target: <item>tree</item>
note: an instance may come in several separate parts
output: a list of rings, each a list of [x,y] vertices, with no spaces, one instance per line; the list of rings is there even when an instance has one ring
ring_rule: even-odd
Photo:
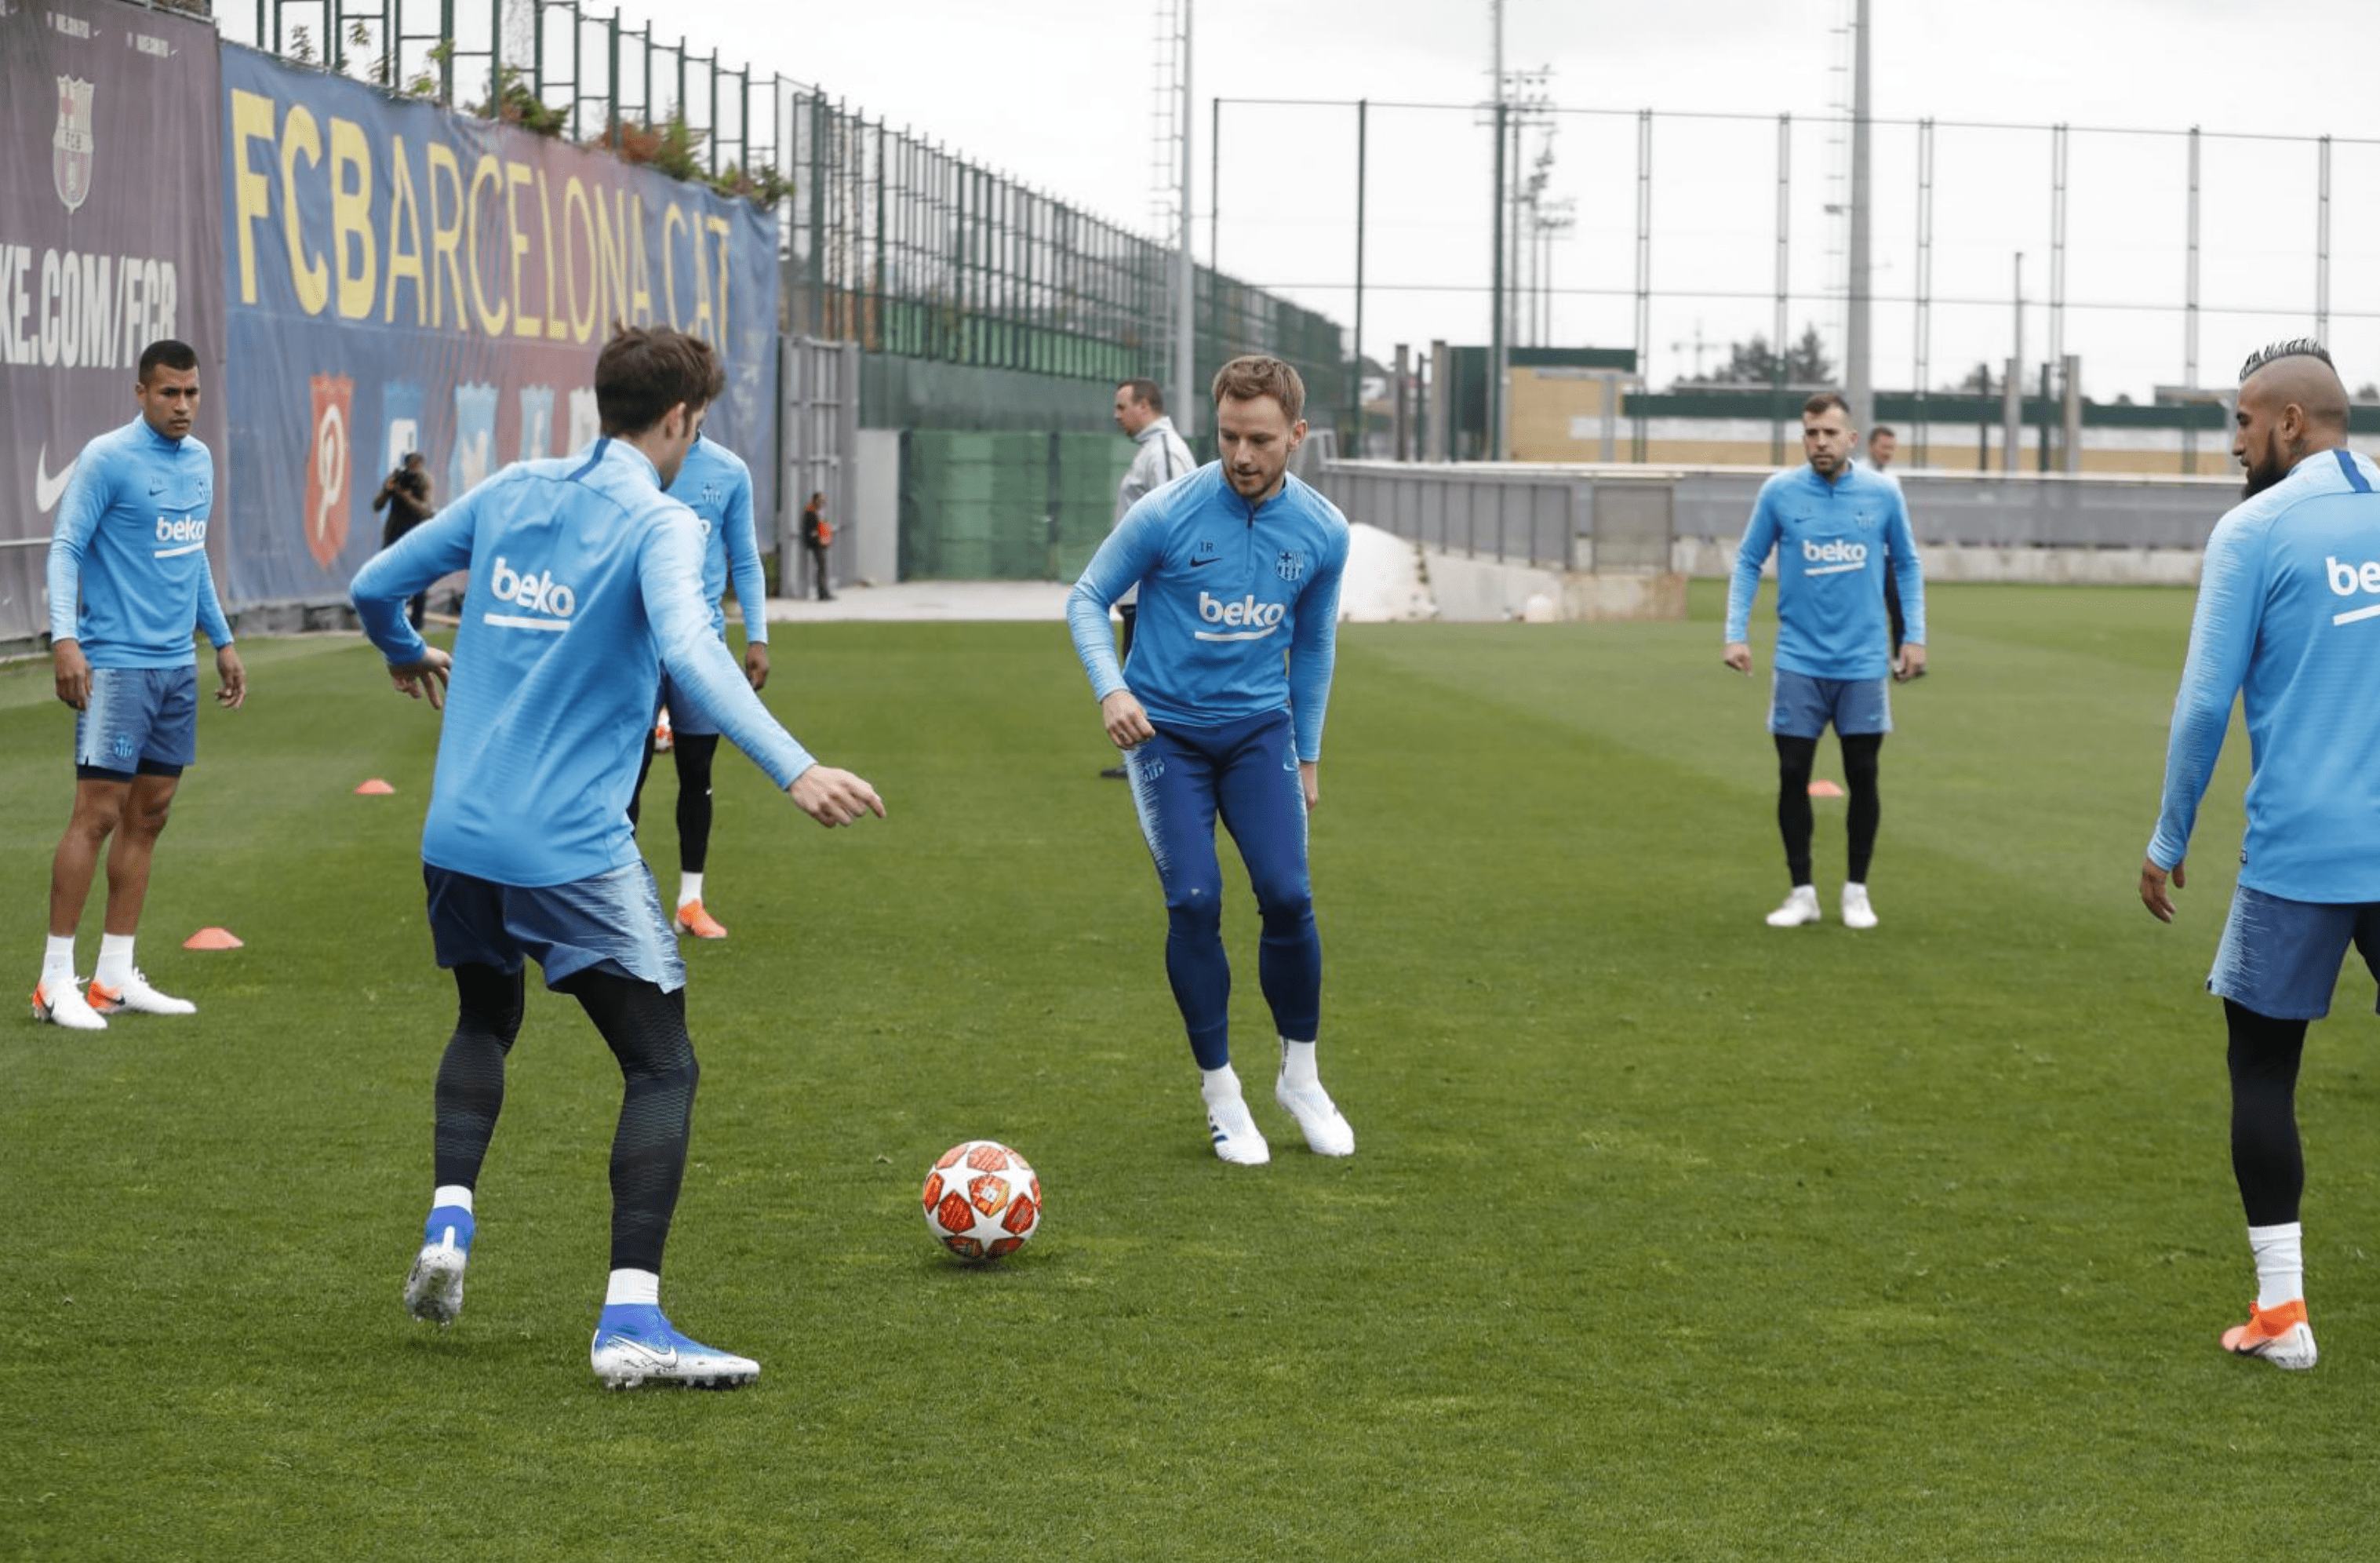
[[[1965,376],[1945,388],[1951,393],[1989,397],[1997,393],[1999,385],[1988,361],[1979,361]]]
[[[1773,385],[1779,382],[1779,358],[1765,335],[1755,334],[1747,339],[1729,345],[1727,360],[1708,378],[1711,384],[1737,385]],[[1808,324],[1800,339],[1785,351],[1781,365],[1783,384],[1795,386],[1820,386],[1831,385],[1834,370],[1815,324]]]
[[[1815,326],[1807,324],[1802,337],[1788,351],[1786,358],[1786,380],[1789,385],[1825,386],[1834,383],[1834,367],[1825,354],[1823,343]]]

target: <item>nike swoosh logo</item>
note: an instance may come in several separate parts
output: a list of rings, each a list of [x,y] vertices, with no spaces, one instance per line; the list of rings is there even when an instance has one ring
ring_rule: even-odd
[[[1219,556],[1201,559],[1193,559],[1190,563],[1190,568],[1196,568],[1220,562]]]
[[[77,464],[73,461],[53,477],[46,469],[46,446],[44,442],[37,458],[35,494],[38,513],[46,513],[55,507],[69,481]]]
[[[635,1355],[642,1358],[647,1364],[658,1367],[669,1367],[676,1364],[679,1356],[674,1346],[665,1352],[658,1350],[644,1343],[624,1336],[615,1335],[605,1344],[612,1349],[626,1350]]]

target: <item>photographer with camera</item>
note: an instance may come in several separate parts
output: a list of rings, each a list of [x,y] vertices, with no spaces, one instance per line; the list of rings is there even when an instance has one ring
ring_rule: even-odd
[[[375,514],[387,508],[382,544],[383,551],[434,513],[425,459],[419,452],[408,452],[384,481],[370,506]],[[423,625],[427,592],[414,595],[408,603],[408,621],[418,632]]]

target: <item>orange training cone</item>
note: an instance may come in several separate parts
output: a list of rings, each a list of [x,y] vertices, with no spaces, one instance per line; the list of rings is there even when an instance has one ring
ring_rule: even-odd
[[[1818,779],[1811,782],[1808,787],[1808,795],[1815,798],[1836,798],[1845,796],[1844,788],[1831,780]]]
[[[196,950],[226,949],[243,947],[244,942],[226,929],[217,926],[209,926],[199,930],[184,942],[184,947]]]
[[[352,789],[358,795],[391,795],[395,790],[390,783],[381,778],[370,778]]]

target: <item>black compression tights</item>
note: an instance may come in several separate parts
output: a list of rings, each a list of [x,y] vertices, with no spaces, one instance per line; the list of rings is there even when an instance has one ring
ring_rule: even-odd
[[[609,1163],[613,1210],[611,1267],[659,1271],[682,1180],[698,1069],[684,1016],[684,991],[665,994],[650,983],[591,969],[566,978],[558,988],[577,999],[610,1046],[624,1075],[624,1097]],[[436,1092],[436,1182],[474,1188],[503,1103],[505,1057],[521,1025],[523,977],[467,964],[455,969],[461,1012],[440,1070]]]
[[[2228,1062],[2232,1092],[2230,1140],[2233,1166],[2249,1226],[2265,1227],[2298,1221],[2304,1181],[2303,1160],[2294,1108],[2294,1093],[2308,1022],[2264,1017],[2227,999]]]
[[[435,1184],[474,1188],[503,1104],[506,1056],[519,1031],[523,1015],[523,972],[505,974],[483,965],[466,964],[454,969],[459,1007],[455,1029],[443,1058],[435,1084]]]
[[[711,775],[719,737],[714,734],[680,734],[675,737],[672,751],[679,785],[675,819],[680,845],[680,866],[683,873],[704,873],[713,818]],[[629,803],[628,817],[633,827],[639,821],[641,795],[655,752],[649,738],[636,789]]]
[[[1773,734],[1779,760],[1779,782],[1777,814],[1792,885],[1811,885],[1814,817],[1809,793],[1818,739]],[[1847,826],[1848,846],[1847,880],[1865,884],[1881,816],[1877,780],[1881,734],[1839,736],[1848,796]]]

